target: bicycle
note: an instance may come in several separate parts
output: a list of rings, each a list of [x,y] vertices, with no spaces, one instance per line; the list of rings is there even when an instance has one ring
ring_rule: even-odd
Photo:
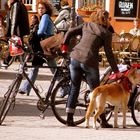
[[[27,53],[24,62],[21,62],[18,73],[17,72],[16,78],[13,82],[9,87],[8,91],[5,93],[0,112],[0,125],[2,124],[12,104],[15,104],[16,95],[17,95],[23,77],[25,77],[29,82],[37,96],[38,96],[39,100],[37,103],[37,107],[41,112],[41,113],[40,117],[44,118],[44,113],[49,105],[50,106],[51,106],[54,114],[57,120],[64,124],[66,124],[66,114],[65,110],[67,101],[68,94],[63,98],[59,98],[59,95],[62,89],[66,89],[64,90],[68,92],[70,91],[70,82],[71,82],[70,78],[69,69],[68,67],[69,61],[66,57],[61,54],[61,57],[63,57],[63,60],[60,66],[53,67],[43,66],[38,68],[52,68],[56,69],[52,79],[51,78],[51,83],[46,94],[45,93],[45,97],[41,97],[41,96],[38,89],[35,85],[34,86],[28,77],[25,71],[25,68],[30,68],[34,67],[32,66],[27,65],[28,58],[29,58],[31,54],[34,55],[38,55],[44,59],[46,61],[47,61],[46,57],[44,54],[36,53],[38,54],[31,53]],[[74,123],[77,125],[83,123],[85,119],[84,117],[88,106],[88,95],[90,92],[89,88],[83,76],[83,80],[81,84],[80,92],[76,106],[76,111],[74,115]],[[132,102],[132,110],[134,115],[131,117],[135,117],[135,121],[137,125],[139,125],[139,121],[136,117],[134,110],[135,108],[136,110],[139,106],[138,102],[136,105],[136,101],[140,93],[138,94],[132,94],[134,95],[133,99],[131,96]],[[107,83],[112,72],[111,67],[108,67],[105,72],[100,79],[100,84],[105,84]],[[109,120],[112,114],[113,107],[109,105],[109,106],[106,107],[106,116],[108,120]],[[61,80],[56,84],[57,78],[59,76],[61,76]]]
[[[44,113],[48,106],[51,106],[54,114],[55,116],[61,123],[66,124],[66,120],[65,109],[68,95],[63,98],[58,98],[60,93],[61,89],[63,89],[68,92],[69,92],[70,88],[70,77],[68,65],[69,63],[69,59],[68,59],[64,56],[61,53],[61,58],[62,56],[63,60],[60,66],[54,67],[43,66],[38,68],[52,68],[56,69],[52,79],[51,78],[51,83],[46,94],[45,93],[45,97],[41,97],[38,90],[36,86],[34,86],[28,77],[25,71],[25,68],[30,68],[34,67],[32,66],[27,65],[28,58],[29,58],[31,54],[34,55],[40,55],[38,56],[43,57],[44,60],[47,61],[46,56],[43,54],[39,54],[27,53],[27,54],[23,63],[22,61],[19,66],[19,70],[14,81],[13,82],[9,87],[8,91],[5,93],[3,101],[1,105],[0,114],[0,124],[2,124],[12,104],[15,104],[16,95],[17,95],[21,82],[24,76],[27,80],[28,80],[33,89],[37,96],[38,96],[39,100],[37,104],[37,108],[41,111],[41,117],[44,117],[43,113]],[[90,91],[84,79],[81,85],[80,95],[78,99],[76,110],[76,112],[74,116],[74,120],[76,125],[80,124],[80,123],[84,122],[84,118],[85,112],[87,108],[88,105],[87,96]],[[58,75],[62,77],[60,81],[59,81],[57,85],[56,83]],[[105,77],[109,75],[108,70],[101,79],[105,79]],[[101,81],[104,82],[104,80]]]
[[[25,71],[25,68],[31,68],[34,66],[28,66],[26,62],[27,62],[29,57],[30,57],[31,53],[28,53],[23,63],[20,64],[18,73],[17,74],[15,79],[9,87],[8,91],[5,93],[3,101],[1,105],[0,116],[0,124],[2,124],[12,104],[15,104],[16,95],[17,95],[21,82],[24,76],[27,80],[28,80],[33,89],[37,96],[38,96],[39,100],[37,104],[38,109],[43,112],[46,110],[49,105],[54,107],[56,106],[55,105],[51,105],[55,102],[55,96],[52,96],[54,94],[56,95],[54,91],[53,93],[53,90],[57,80],[57,77],[59,76],[63,77],[62,81],[61,79],[57,86],[58,88],[61,84],[62,86],[60,87],[64,88],[70,85],[66,84],[62,85],[64,82],[63,78],[64,79],[68,79],[67,80],[71,79],[69,77],[67,65],[60,66],[54,67],[43,66],[38,68],[52,68],[56,69],[56,70],[52,79],[47,93],[46,94],[45,98],[40,96],[39,92],[36,86],[34,86],[28,77]],[[43,54],[32,54],[35,55],[41,55],[39,56],[44,58],[43,59],[47,61],[46,58],[47,57]],[[57,112],[59,111],[56,111],[56,107],[54,110],[54,112]],[[58,113],[54,113],[56,114]],[[51,97],[51,100],[50,98]],[[58,102],[57,103],[58,105]]]

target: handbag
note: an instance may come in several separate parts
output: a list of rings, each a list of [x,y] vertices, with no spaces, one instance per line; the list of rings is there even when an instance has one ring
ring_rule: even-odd
[[[50,19],[53,24],[55,29],[56,29],[56,33],[52,36],[40,41],[40,45],[44,52],[44,54],[51,56],[51,55],[55,55],[56,53],[56,51],[60,50],[61,43],[62,43],[64,35],[64,32],[59,32],[58,28],[56,26],[53,22],[51,18]]]
[[[8,42],[9,44],[10,57],[11,56],[15,56],[22,55],[24,52],[22,48],[22,42],[20,37],[16,36],[12,37],[11,37]]]
[[[56,53],[54,52],[60,49],[60,46],[63,40],[64,34],[63,32],[59,32],[61,33],[57,33],[52,36],[41,41],[40,42],[41,48],[43,49],[44,53],[44,54],[49,55],[53,55],[53,53]]]

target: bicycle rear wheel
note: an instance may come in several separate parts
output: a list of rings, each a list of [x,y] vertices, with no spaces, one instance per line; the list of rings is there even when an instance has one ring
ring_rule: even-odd
[[[67,116],[66,111],[66,107],[68,95],[69,94],[70,90],[70,80],[68,79],[64,79],[58,83],[53,92],[51,98],[51,100],[52,104],[51,102],[53,112],[58,121],[59,121],[64,124],[66,124]],[[87,84],[83,81],[82,81],[79,95],[77,103],[76,108],[74,115],[74,122],[77,126],[78,125],[84,122],[85,118],[84,119],[86,111],[87,107],[87,105],[85,101],[85,97],[88,89]],[[60,92],[62,88],[67,89],[64,91],[68,92],[68,93],[65,97],[61,98],[60,97]]]
[[[10,85],[8,90],[5,94],[2,102],[0,108],[0,126],[2,124],[4,120],[7,115],[7,114],[9,111],[12,104],[15,103],[15,98],[17,94],[20,84],[22,80],[23,79],[17,79],[19,78],[15,79],[11,85]]]
[[[132,103],[131,111],[133,120],[137,126],[140,126],[140,92],[138,92],[135,96]]]

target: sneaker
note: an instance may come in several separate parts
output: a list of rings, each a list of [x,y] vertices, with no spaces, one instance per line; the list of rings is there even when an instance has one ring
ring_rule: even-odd
[[[110,124],[106,122],[103,122],[100,124],[101,128],[113,128],[113,125]]]
[[[19,90],[18,93],[22,94],[26,94],[27,93],[21,90]]]
[[[61,94],[60,92],[59,98],[63,98],[67,95],[69,94],[70,90],[70,85],[69,85],[62,87],[60,90]]]
[[[76,125],[73,120],[73,113],[68,113],[67,115],[67,119],[66,126],[68,126],[75,127]]]
[[[8,65],[3,63],[1,65],[0,64],[1,68],[7,69]]]
[[[66,122],[66,126],[75,127],[77,125],[72,121],[68,121],[70,122]]]

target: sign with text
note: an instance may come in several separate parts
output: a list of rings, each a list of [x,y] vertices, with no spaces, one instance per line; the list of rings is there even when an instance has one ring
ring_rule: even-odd
[[[115,0],[114,15],[115,18],[118,19],[130,19],[134,18],[138,16],[137,14],[138,14],[137,12],[139,8],[138,4],[139,6],[139,0]]]

